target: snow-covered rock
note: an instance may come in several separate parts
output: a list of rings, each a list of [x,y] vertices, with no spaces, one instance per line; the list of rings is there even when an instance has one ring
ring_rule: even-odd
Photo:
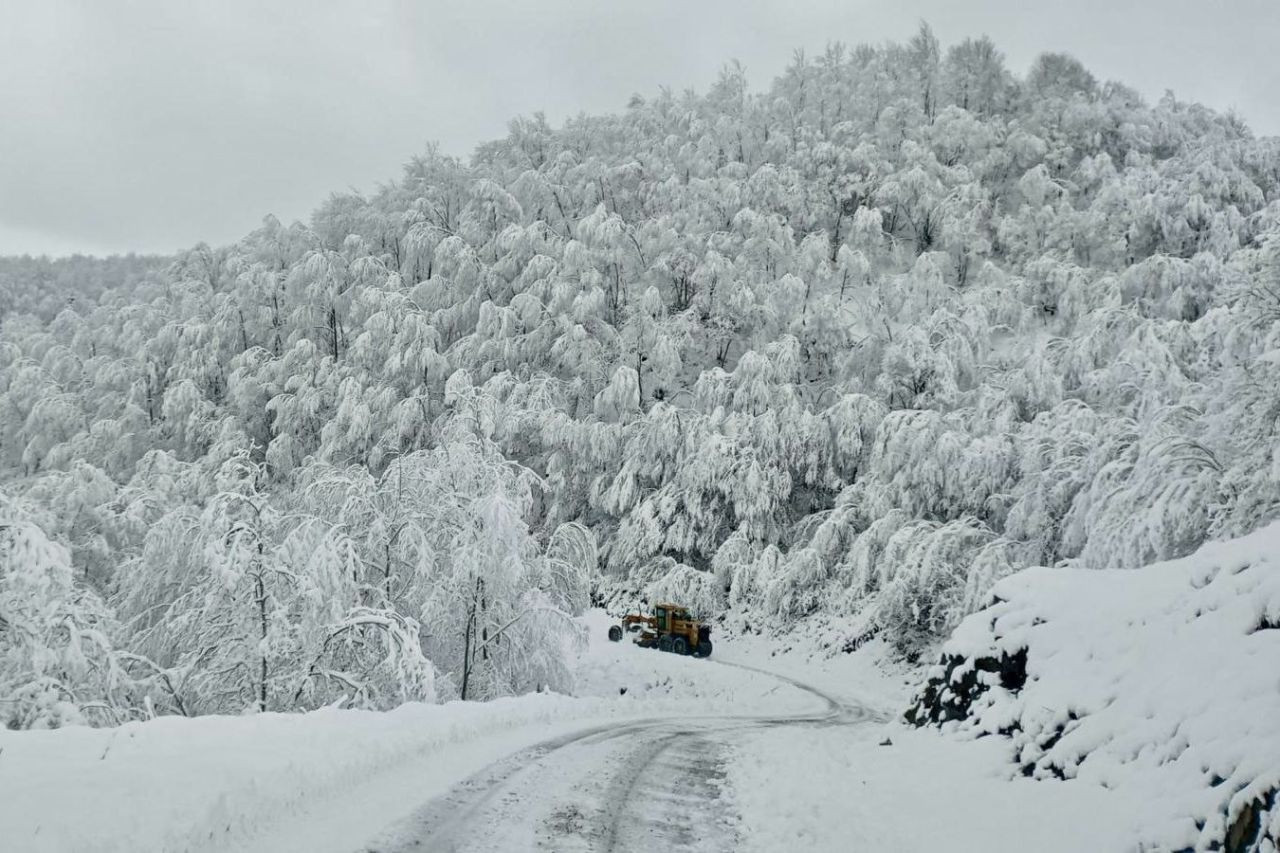
[[[1086,780],[1119,791],[1137,791],[1133,844],[1164,850],[1276,850],[1280,832],[1280,523],[1248,536],[1205,546],[1191,556],[1134,570],[1028,569],[1001,581],[994,589],[995,604],[965,620],[943,648],[943,657],[908,716],[919,723],[938,723],[973,735],[1002,734],[1011,737],[1016,764],[1023,775]]]

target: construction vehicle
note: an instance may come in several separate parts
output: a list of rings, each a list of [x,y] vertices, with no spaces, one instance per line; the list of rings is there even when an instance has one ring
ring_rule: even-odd
[[[610,626],[608,634],[609,640],[619,642],[627,631],[638,634],[634,640],[635,644],[647,648],[656,648],[661,651],[706,658],[711,655],[710,627],[693,617],[686,608],[671,603],[660,603],[655,606],[653,615],[629,614],[622,616],[621,624]]]

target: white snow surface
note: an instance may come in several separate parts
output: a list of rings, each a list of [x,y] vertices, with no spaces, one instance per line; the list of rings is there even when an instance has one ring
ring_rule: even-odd
[[[1012,736],[1018,762],[1039,779],[1055,775],[1108,788],[1132,804],[1127,847],[1158,850],[1207,849],[1249,804],[1280,788],[1280,538],[1280,523],[1245,537],[1205,546],[1191,556],[1134,570],[1029,569],[1003,580],[993,590],[1001,602],[966,619],[943,650],[969,659],[1028,649],[1027,682],[1020,691],[1003,690],[996,674],[987,675],[991,688],[975,701],[969,720],[945,724],[979,736],[1017,726]],[[1273,808],[1268,819],[1271,838],[1280,837],[1280,809]]]
[[[159,718],[108,729],[74,727],[48,731],[0,731],[0,849],[29,851],[276,850],[348,850],[488,763],[534,743],[595,725],[649,717],[704,716],[742,712],[804,714],[824,707],[813,695],[760,673],[603,641],[609,617],[594,611],[585,618],[594,641],[579,661],[577,697],[536,694],[484,703],[407,704],[387,713],[333,709],[301,714]]]
[[[886,649],[875,640],[851,655],[823,650],[824,625],[780,639],[718,634],[712,660],[695,660],[603,641],[609,618],[598,610],[584,617],[593,641],[576,664],[576,696],[532,695],[486,703],[412,704],[384,713],[331,709],[304,714],[160,719],[108,729],[0,732],[0,821],[5,849],[29,851],[353,851],[409,823],[417,810],[493,763],[552,738],[644,720],[699,720],[724,741],[722,801],[705,809],[730,821],[735,842],[706,849],[844,851],[1126,851],[1205,805],[1202,779],[1180,764],[1181,756],[1207,762],[1229,780],[1262,779],[1280,765],[1266,721],[1280,719],[1264,690],[1229,685],[1265,682],[1273,631],[1246,632],[1265,612],[1274,615],[1274,571],[1264,568],[1274,532],[1143,572],[1034,572],[1001,585],[1000,640],[982,632],[991,612],[967,622],[950,649],[982,653],[1030,642],[1032,679],[1019,697],[992,690],[974,723],[916,730],[898,719],[920,674],[886,662]],[[1028,736],[1040,705],[1086,712],[1059,744],[1090,745],[1073,779],[1027,779],[1018,774],[1010,739],[969,737],[1019,712]],[[526,785],[527,800],[497,803],[496,819],[521,827],[577,790],[589,801],[594,781],[619,772],[616,751],[559,752],[561,766],[534,778],[557,782],[547,792]],[[1188,677],[1215,649],[1240,656],[1230,664]],[[1197,636],[1207,648],[1192,654],[1193,639],[1180,637],[1207,618],[1219,627]],[[771,723],[716,729],[717,719],[754,717]],[[1180,673],[1160,662],[1180,655],[1187,668]],[[1147,849],[1170,849],[1176,831]],[[832,701],[859,714],[829,714]],[[1221,710],[1218,695],[1244,706]],[[811,685],[830,701],[794,686]],[[581,754],[584,767],[564,762]]]
[[[859,726],[777,727],[754,732],[735,744],[726,784],[740,818],[741,852],[762,853],[791,849],[837,853],[865,850],[911,853],[946,850],[994,853],[1124,851],[1130,834],[1132,800],[1093,783],[1072,780],[1040,782],[1012,776],[1008,741],[994,737],[976,741],[907,725],[898,718],[919,678],[919,672],[889,661],[888,649],[875,639],[850,655],[832,650],[849,633],[835,620],[821,619],[801,628],[783,642],[759,636],[734,637],[721,659],[742,660],[819,687],[838,699],[869,705],[878,721]]]
[[[1040,783],[1007,777],[1007,747],[993,739],[969,743],[947,738],[936,731],[911,729],[895,724],[841,728],[779,728],[757,733],[737,744],[727,781],[742,821],[741,853],[772,853],[783,850],[922,853],[945,850],[979,853],[1077,853],[1081,851],[1123,851],[1129,819],[1123,798],[1094,784],[1071,782]]]

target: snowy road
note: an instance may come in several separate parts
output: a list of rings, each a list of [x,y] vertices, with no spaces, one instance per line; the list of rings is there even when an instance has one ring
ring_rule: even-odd
[[[392,851],[620,851],[655,849],[772,853],[787,849],[834,853],[856,850],[1078,853],[1133,850],[1134,816],[1152,807],[1142,790],[1125,795],[1082,780],[1030,780],[1018,773],[1003,738],[965,741],[895,720],[910,683],[885,665],[880,651],[830,657],[773,649],[764,638],[736,637],[707,662],[601,641],[584,650],[575,672],[577,696],[534,694],[475,703],[407,704],[387,713],[329,709],[310,713],[161,719],[111,728],[0,734],[0,824],[4,850],[113,853],[244,853]],[[604,638],[609,617],[595,612],[587,617],[592,637]]]
[[[825,707],[816,713],[781,716],[768,714],[642,720],[597,727],[552,740],[515,753],[491,765],[430,802],[363,849],[369,853],[495,851],[579,851],[597,853],[648,850],[732,851],[737,848],[738,820],[724,786],[727,751],[742,736],[775,727],[852,725],[872,718],[865,708],[839,701],[815,689],[780,676],[769,675],[815,696]]]

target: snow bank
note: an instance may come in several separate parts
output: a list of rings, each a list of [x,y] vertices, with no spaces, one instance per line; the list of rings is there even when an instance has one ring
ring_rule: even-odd
[[[1123,799],[1096,786],[1066,782],[1043,784],[1007,778],[1006,750],[995,741],[959,742],[942,737],[935,731],[910,729],[894,724],[830,728],[785,727],[763,731],[736,745],[726,778],[741,820],[742,853],[773,853],[784,849],[828,853],[863,850],[923,853],[946,850],[992,853],[1070,853],[1125,850],[1115,839],[1122,837],[1130,818]]]
[[[995,586],[996,604],[966,619],[943,648],[943,658],[913,711],[914,718],[975,734],[1009,734],[1023,775],[1085,780],[1125,794],[1135,803],[1129,846],[1173,850],[1191,849],[1274,850],[1280,835],[1280,809],[1275,808],[1280,781],[1280,523],[1234,541],[1207,545],[1191,556],[1135,570],[1026,569]]]
[[[265,849],[349,849],[414,807],[493,760],[521,748],[579,728],[628,719],[755,712],[804,714],[823,706],[813,695],[756,673],[606,641],[607,617],[595,612],[586,619],[593,640],[579,662],[580,697],[538,694],[483,703],[407,704],[387,713],[331,709],[303,714],[267,714],[239,717],[163,718],[106,729],[72,727],[49,731],[0,731],[0,848],[27,851],[113,851]]]
[[[437,753],[452,745],[520,726],[539,726],[568,717],[586,718],[610,713],[601,701],[579,701],[559,696],[535,695],[486,703],[408,704],[387,713],[327,709],[305,714],[267,714],[243,717],[164,718],[107,729],[74,728],[0,733],[0,821],[8,849],[62,851],[223,850],[290,812],[303,808],[310,800],[336,794],[400,763]]]

